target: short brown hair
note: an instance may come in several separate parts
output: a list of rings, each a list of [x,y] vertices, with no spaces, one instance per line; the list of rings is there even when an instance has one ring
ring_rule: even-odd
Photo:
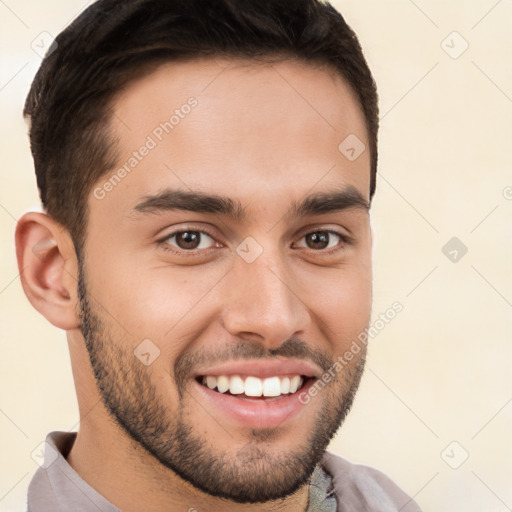
[[[99,0],[88,8],[58,36],[38,70],[25,103],[24,115],[30,118],[30,141],[41,200],[48,214],[69,230],[77,251],[81,249],[85,240],[88,195],[93,185],[116,164],[116,142],[109,131],[110,105],[115,95],[134,78],[149,71],[162,62],[212,56],[244,57],[285,56],[313,63],[326,64],[342,76],[356,93],[364,114],[369,137],[371,163],[370,200],[375,192],[377,164],[378,103],[376,86],[356,36],[340,14],[329,4],[319,0],[122,0]]]

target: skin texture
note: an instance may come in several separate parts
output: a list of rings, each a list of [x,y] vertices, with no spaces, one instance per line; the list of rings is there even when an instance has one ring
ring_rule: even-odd
[[[56,326],[66,329],[81,418],[79,435],[67,459],[74,469],[101,494],[125,512],[171,510],[305,510],[308,498],[307,480],[349,408],[363,369],[365,350],[361,350],[343,370],[296,414],[274,428],[249,428],[235,422],[204,401],[193,383],[196,370],[228,360],[291,359],[311,361],[320,372],[327,370],[369,323],[371,306],[371,229],[368,209],[354,208],[302,217],[292,215],[292,205],[310,194],[337,192],[351,186],[368,202],[370,160],[367,150],[351,162],[337,148],[350,133],[367,143],[363,114],[351,89],[331,71],[295,61],[263,62],[216,59],[167,64],[130,85],[114,100],[111,129],[117,141],[119,168],[151,137],[158,143],[113,187],[104,187],[111,173],[95,184],[88,198],[89,215],[85,247],[79,263],[68,232],[44,214],[29,213],[20,220],[17,232],[17,248],[24,289],[33,305]],[[239,201],[247,216],[238,220],[224,214],[172,210],[143,212],[135,209],[145,198],[168,189],[215,194]],[[248,264],[236,250],[247,237],[252,237],[263,252]],[[160,354],[147,366],[133,353],[148,338]],[[331,230],[352,237],[349,243],[331,233],[327,250],[304,235]],[[201,240],[199,248],[189,249],[172,234],[181,230],[195,233]],[[180,108],[179,122],[158,140],[153,130]],[[192,97],[196,102],[187,115],[182,107]],[[55,243],[48,249],[43,240]]]

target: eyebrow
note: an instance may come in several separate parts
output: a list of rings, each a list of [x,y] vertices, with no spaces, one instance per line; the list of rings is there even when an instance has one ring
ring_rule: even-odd
[[[166,189],[157,194],[145,196],[142,201],[133,208],[132,213],[137,214],[162,213],[169,211],[188,211],[202,213],[224,215],[238,222],[242,222],[247,219],[247,211],[239,201],[225,196],[206,194],[201,192]],[[350,185],[340,190],[313,194],[306,196],[303,200],[293,202],[290,211],[285,215],[289,217],[304,217],[335,212],[350,209],[362,209],[366,211],[370,210],[370,204],[356,188]]]

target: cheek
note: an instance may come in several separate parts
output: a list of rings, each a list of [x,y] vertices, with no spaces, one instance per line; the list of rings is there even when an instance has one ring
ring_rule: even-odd
[[[119,260],[116,265],[106,265],[91,278],[91,293],[109,314],[127,331],[131,334],[134,340],[147,338],[155,340],[163,349],[169,340],[176,340],[183,333],[200,328],[200,322],[204,322],[210,314],[208,295],[222,276],[221,269],[192,268],[174,269],[163,264],[158,267],[148,267],[147,261],[138,265],[133,261],[124,263]],[[201,320],[197,317],[201,313]]]
[[[372,281],[371,264],[361,261],[355,264],[348,265],[341,269],[317,272],[309,283],[316,283],[314,287],[310,285],[303,292],[312,313],[312,321],[317,323],[317,327],[331,343],[333,350],[337,353],[344,350],[367,327],[370,320],[372,295]]]

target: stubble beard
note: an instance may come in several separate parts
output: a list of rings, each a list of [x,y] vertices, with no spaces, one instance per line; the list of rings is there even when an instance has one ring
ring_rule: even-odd
[[[175,413],[163,403],[151,375],[150,367],[145,366],[133,355],[133,348],[126,348],[124,344],[109,333],[99,315],[93,311],[87,294],[83,263],[79,257],[78,294],[80,305],[81,328],[91,365],[102,400],[111,416],[130,438],[141,446],[163,465],[196,488],[212,496],[227,499],[239,503],[261,503],[273,500],[282,500],[306,485],[329,443],[342,423],[350,409],[363,372],[365,361],[365,349],[361,350],[360,357],[353,365],[343,368],[343,379],[332,382],[315,397],[324,401],[313,428],[305,437],[301,444],[286,452],[277,453],[271,442],[281,434],[279,429],[253,429],[247,433],[247,443],[232,453],[219,451],[198,432],[200,425],[190,420],[190,411],[199,405],[192,399],[186,386],[190,384],[190,378],[176,382],[180,398]],[[205,411],[205,421],[210,421]]]

